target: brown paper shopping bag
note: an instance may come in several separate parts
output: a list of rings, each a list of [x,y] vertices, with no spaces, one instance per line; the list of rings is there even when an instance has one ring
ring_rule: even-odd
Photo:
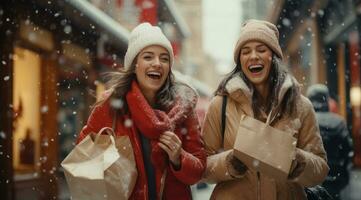
[[[291,164],[295,154],[296,140],[291,134],[278,129],[274,128],[267,124],[253,118],[244,115],[241,119],[236,140],[234,144],[234,155],[240,160],[249,168],[267,175],[268,176],[279,180],[283,180],[287,179],[290,170]]]
[[[73,200],[95,200],[104,199],[111,200],[128,199],[131,194],[137,178],[137,172],[132,147],[128,136],[123,136],[114,138],[114,134],[111,128],[105,127],[97,134],[94,141],[91,139],[90,134],[77,145],[75,147],[63,161],[61,165],[64,169],[65,175],[71,195]],[[109,134],[101,135],[104,131]]]

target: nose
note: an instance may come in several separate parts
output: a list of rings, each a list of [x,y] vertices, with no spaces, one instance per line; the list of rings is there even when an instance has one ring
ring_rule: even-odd
[[[252,49],[250,57],[252,59],[258,59],[259,58],[257,53],[254,49],[253,51]]]
[[[152,66],[158,67],[159,65],[160,67],[160,63],[161,63],[159,58],[157,56],[153,61]]]

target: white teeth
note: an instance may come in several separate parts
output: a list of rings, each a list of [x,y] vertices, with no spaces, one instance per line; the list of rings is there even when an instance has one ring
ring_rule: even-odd
[[[249,70],[250,69],[263,68],[263,66],[261,65],[253,65],[249,66]]]
[[[159,72],[148,72],[147,75],[161,76],[161,73]]]

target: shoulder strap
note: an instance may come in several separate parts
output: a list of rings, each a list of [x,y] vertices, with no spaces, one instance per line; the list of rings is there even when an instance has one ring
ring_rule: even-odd
[[[222,146],[224,143],[224,137],[226,122],[226,113],[227,99],[227,95],[224,95],[223,97],[222,106],[221,118],[222,122],[221,120],[222,125],[221,123],[222,131],[221,129],[222,133],[221,131],[222,135]]]

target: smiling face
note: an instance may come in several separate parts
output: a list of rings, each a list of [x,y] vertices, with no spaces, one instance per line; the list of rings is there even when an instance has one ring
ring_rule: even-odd
[[[163,47],[157,45],[153,45],[145,48],[139,53],[136,59],[136,65],[135,70],[136,76],[139,86],[141,90],[144,95],[153,98],[155,97],[155,95],[165,82],[168,76],[170,69],[170,59],[169,52]]]
[[[253,85],[262,87],[267,86],[268,82],[269,75],[271,70],[272,56],[272,51],[264,43],[255,41],[252,41],[245,43],[240,52],[240,59],[242,70],[245,75]]]

